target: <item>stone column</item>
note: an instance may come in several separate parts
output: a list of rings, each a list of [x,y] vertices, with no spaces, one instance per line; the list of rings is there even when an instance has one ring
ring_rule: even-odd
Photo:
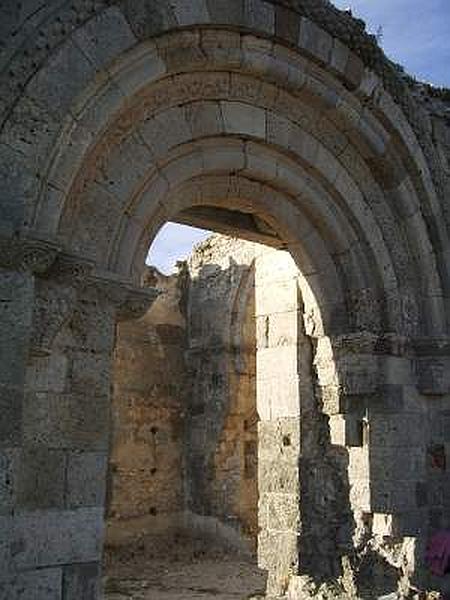
[[[21,292],[20,302],[9,303],[6,313],[17,319],[18,309],[25,325],[11,328],[19,338],[10,346],[6,339],[6,349],[20,356],[21,410],[14,408],[18,422],[3,461],[7,471],[3,481],[0,553],[0,599],[32,598],[38,600],[97,600],[100,596],[100,566],[103,540],[104,500],[109,434],[111,363],[117,319],[136,316],[146,309],[154,298],[154,292],[146,293],[115,280],[91,275],[92,266],[60,253],[49,269],[38,275],[17,275],[11,280]]]
[[[286,253],[268,251],[262,253],[255,261],[255,292],[257,343],[256,370],[257,380],[257,408],[260,420],[258,424],[258,458],[259,520],[258,557],[260,567],[267,570],[269,574],[267,592],[270,597],[281,595],[286,591],[290,576],[298,571],[298,542],[300,519],[299,500],[300,408],[300,389],[298,351],[299,315],[297,269],[291,257]]]

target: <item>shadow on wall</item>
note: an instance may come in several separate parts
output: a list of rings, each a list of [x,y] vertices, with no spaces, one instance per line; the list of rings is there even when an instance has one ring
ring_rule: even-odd
[[[326,336],[316,337],[308,333],[298,271],[289,254],[269,249],[256,255],[255,245],[235,241],[216,250],[207,247],[187,264],[180,264],[179,274],[167,277],[150,268],[145,282],[164,291],[143,319],[121,325],[118,330],[113,408],[114,421],[110,469],[108,543],[127,544],[142,536],[158,541],[152,546],[166,557],[183,540],[194,540],[206,552],[230,552],[250,556],[258,545],[258,564],[269,573],[268,592],[273,595],[315,594],[321,586],[339,598],[372,598],[396,592],[399,574],[372,545],[370,505],[364,500],[369,482],[368,445],[362,419],[347,420],[343,406],[348,400],[341,387],[338,361],[342,353]],[[290,261],[289,268],[272,264],[282,258]],[[248,249],[235,255],[238,245]]]
[[[115,376],[113,404],[113,426],[108,495],[108,546],[135,544],[138,538],[152,538],[158,542],[153,546],[164,553],[169,545],[176,546],[176,536],[188,536],[198,547],[202,538],[210,551],[231,551],[251,555],[255,551],[257,528],[257,446],[255,389],[254,308],[240,297],[239,283],[251,276],[251,268],[233,263],[227,270],[209,264],[192,280],[186,264],[179,264],[179,274],[165,277],[152,268],[146,271],[142,284],[157,287],[163,292],[143,319],[119,325],[115,358]],[[235,332],[244,327],[243,336]]]
[[[311,575],[317,585],[345,576],[345,563],[353,554],[353,538],[356,526],[350,503],[350,486],[348,474],[349,462],[348,450],[342,446],[332,443],[329,419],[324,410],[324,390],[320,384],[315,364],[318,355],[317,340],[306,335],[303,319],[304,309],[303,300],[299,289],[298,364],[300,395],[300,448],[299,466],[301,533],[299,537],[299,573]]]
[[[253,275],[253,264],[239,264],[230,257],[228,267],[212,263],[190,267],[193,275],[189,282],[188,305],[188,343],[187,364],[190,374],[191,390],[187,397],[186,428],[186,482],[186,505],[191,514],[196,515],[196,526],[210,535],[222,537],[224,544],[246,554],[256,551],[258,493],[257,488],[257,436],[255,338]],[[218,519],[220,526],[212,518]]]

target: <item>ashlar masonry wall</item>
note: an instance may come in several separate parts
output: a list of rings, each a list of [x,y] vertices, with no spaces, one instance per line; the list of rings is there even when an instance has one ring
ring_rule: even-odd
[[[190,258],[188,265],[190,277],[188,308],[188,363],[192,381],[192,386],[186,413],[186,476],[187,506],[196,527],[219,535],[229,544],[242,550],[255,549],[258,528],[257,511],[257,456],[256,357],[254,277],[254,257],[257,245],[221,236],[214,236],[197,248]]]
[[[112,406],[112,432],[109,465],[109,482],[107,543],[109,547],[130,544],[138,545],[152,537],[155,551],[167,544],[181,525],[184,507],[183,458],[183,421],[186,393],[189,388],[184,357],[186,345],[186,323],[182,308],[183,296],[183,275],[164,276],[155,269],[148,269],[146,276],[147,284],[155,287],[160,291],[160,295],[146,314],[140,319],[123,323],[118,327],[114,361],[114,384]]]

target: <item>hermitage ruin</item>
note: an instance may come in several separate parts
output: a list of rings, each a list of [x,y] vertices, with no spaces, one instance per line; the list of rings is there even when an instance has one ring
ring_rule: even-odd
[[[428,562],[432,537],[450,532],[450,91],[418,83],[387,58],[361,20],[323,0],[4,0],[0,10],[0,600],[188,600],[193,599],[342,600],[429,600],[450,597],[450,563],[438,573]],[[170,220],[214,231],[170,276],[146,264],[147,253],[160,228]]]

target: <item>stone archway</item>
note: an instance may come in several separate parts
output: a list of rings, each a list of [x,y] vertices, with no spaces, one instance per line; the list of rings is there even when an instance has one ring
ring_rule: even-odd
[[[2,75],[3,126],[0,139],[5,196],[1,204],[2,373],[0,382],[5,419],[1,442],[6,483],[2,510],[4,587],[13,598],[19,588],[32,589],[43,598],[76,598],[97,592],[103,521],[103,489],[108,431],[110,364],[116,320],[139,315],[155,295],[137,288],[146,250],[161,224],[181,213],[181,220],[210,218],[246,235],[269,237],[289,250],[300,270],[306,334],[314,352],[314,387],[329,421],[333,445],[348,446],[351,503],[360,535],[345,557],[362,569],[369,550],[406,586],[433,587],[420,566],[427,535],[449,522],[444,500],[445,472],[426,457],[449,442],[444,427],[448,394],[448,221],[446,212],[448,131],[439,118],[426,111],[358,21],[320,1],[271,3],[258,0],[195,2],[79,2],[31,15],[31,6],[9,8],[11,52]],[[297,574],[321,581],[325,575],[308,564]],[[341,539],[338,529],[329,556],[334,556]],[[325,577],[336,577],[336,567],[330,564]],[[368,425],[370,435],[363,444],[360,433]],[[304,585],[300,576],[290,586]]]

